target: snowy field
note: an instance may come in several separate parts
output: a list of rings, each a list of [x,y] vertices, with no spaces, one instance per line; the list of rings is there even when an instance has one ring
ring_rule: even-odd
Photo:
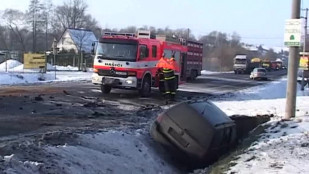
[[[77,71],[77,67],[72,67],[70,66],[66,67],[60,66],[56,66],[56,68],[49,64],[47,64],[47,69],[50,70],[57,70],[56,73],[54,71],[50,71],[45,74],[38,73],[39,69],[32,70],[26,69],[24,69],[23,64],[15,60],[9,60],[0,64],[0,85],[26,84],[37,83],[43,83],[57,81],[68,81],[87,80],[91,80],[91,76],[92,74],[91,70],[87,72],[83,72]],[[69,72],[72,71],[74,72]]]

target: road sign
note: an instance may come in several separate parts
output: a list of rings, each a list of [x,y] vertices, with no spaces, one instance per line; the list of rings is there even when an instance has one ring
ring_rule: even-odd
[[[35,69],[44,68],[46,65],[46,56],[43,54],[24,54],[24,69]]]
[[[285,27],[284,40],[284,44],[287,46],[297,46],[297,47],[301,46],[302,27],[302,20],[300,19],[288,19],[287,21],[286,19]]]
[[[308,70],[309,70],[309,56],[301,56],[300,58],[299,69]]]

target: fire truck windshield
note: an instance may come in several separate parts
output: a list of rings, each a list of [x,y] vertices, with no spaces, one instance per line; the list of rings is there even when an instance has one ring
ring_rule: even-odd
[[[136,61],[137,53],[137,44],[125,43],[113,43],[109,42],[107,43],[99,43],[97,48],[97,52],[96,55],[104,59],[114,60],[127,61]]]

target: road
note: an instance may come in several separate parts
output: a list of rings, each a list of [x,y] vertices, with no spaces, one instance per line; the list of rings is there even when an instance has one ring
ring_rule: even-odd
[[[98,86],[94,86],[89,82],[84,81],[82,82],[62,82],[21,86],[0,86],[0,144],[6,140],[13,139],[20,136],[43,134],[52,131],[65,131],[69,132],[88,131],[95,131],[101,129],[133,129],[146,128],[162,109],[161,108],[165,103],[158,90],[153,90],[152,98],[139,98],[137,91],[117,90],[112,90],[112,93],[108,95],[101,94]],[[203,99],[215,97],[221,94],[227,93],[254,86],[265,84],[286,74],[286,71],[276,71],[270,73],[268,81],[254,81],[249,79],[247,75],[237,75],[230,73],[209,74],[199,77],[196,81],[187,83],[181,85],[177,97],[177,103],[189,99]]]

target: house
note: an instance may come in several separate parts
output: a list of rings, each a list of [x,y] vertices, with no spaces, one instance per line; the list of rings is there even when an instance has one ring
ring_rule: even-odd
[[[80,52],[80,50],[85,52],[86,53],[91,53],[92,45],[92,43],[97,41],[97,40],[94,34],[91,30],[79,29],[74,29],[68,28],[70,29],[66,29],[64,33],[62,35],[57,44],[57,48],[59,48],[59,51],[69,51],[74,50],[75,54],[76,53]]]

